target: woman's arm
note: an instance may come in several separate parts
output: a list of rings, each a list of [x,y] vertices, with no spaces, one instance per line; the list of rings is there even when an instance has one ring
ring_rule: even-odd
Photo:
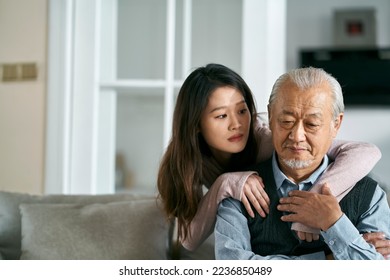
[[[202,244],[207,237],[213,232],[215,224],[218,205],[225,198],[232,197],[240,201],[243,188],[248,177],[257,172],[250,171],[246,172],[233,172],[220,175],[209,189],[200,202],[197,212],[190,224],[189,230],[190,232],[189,236],[184,240],[180,239],[181,244],[188,250],[192,251]]]
[[[380,159],[381,157],[381,153],[378,147],[373,144],[361,142],[350,142],[342,140],[334,140],[331,147],[328,152],[329,158],[334,161],[322,175],[316,184],[311,190],[319,193],[323,184],[327,182],[331,188],[332,193],[337,199],[339,201],[352,189],[354,185],[369,173]]]
[[[351,142],[340,140],[334,140],[331,147],[328,152],[328,156],[334,161],[322,175],[310,191],[320,193],[323,184],[327,182],[331,189],[332,193],[337,199],[339,201],[351,190],[356,183],[369,173],[381,157],[381,153],[378,147],[370,143],[358,142]],[[292,229],[299,231],[318,233],[318,230],[314,230],[301,224],[293,223]]]
[[[257,145],[258,152],[257,163],[265,161],[271,157],[274,150],[273,144],[272,141],[272,135],[271,130],[270,130],[268,125],[268,121],[266,120],[265,113],[259,113],[255,123],[255,127],[254,132]]]

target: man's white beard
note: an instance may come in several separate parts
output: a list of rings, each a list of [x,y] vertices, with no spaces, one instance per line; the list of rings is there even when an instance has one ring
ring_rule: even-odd
[[[283,163],[292,169],[301,169],[309,167],[313,162],[312,160],[306,160],[286,159],[282,159]]]

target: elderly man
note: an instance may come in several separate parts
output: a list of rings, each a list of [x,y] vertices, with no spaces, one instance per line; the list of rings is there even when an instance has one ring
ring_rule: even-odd
[[[275,151],[272,159],[254,168],[262,178],[271,201],[269,216],[263,218],[258,215],[254,218],[250,217],[241,203],[231,198],[225,199],[219,206],[215,231],[215,251],[217,259],[325,259],[329,256],[339,259],[384,259],[382,255],[376,251],[375,247],[365,241],[362,234],[373,231],[383,233],[386,239],[390,239],[390,210],[384,192],[375,181],[368,177],[363,178],[339,203],[331,193],[330,188],[324,185],[320,194],[307,192],[330,163],[326,154],[341,125],[344,108],[341,87],[334,78],[323,70],[309,67],[293,70],[281,76],[276,82],[271,94],[268,107],[270,126],[272,132]],[[291,229],[291,222],[300,222],[307,226],[321,229],[319,239],[312,242],[301,241]]]

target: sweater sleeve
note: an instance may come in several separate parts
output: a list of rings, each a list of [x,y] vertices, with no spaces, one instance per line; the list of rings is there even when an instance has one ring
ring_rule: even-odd
[[[370,143],[345,141],[341,140],[334,140],[331,147],[328,152],[328,156],[334,161],[321,176],[310,191],[313,192],[320,193],[323,184],[327,182],[331,189],[332,193],[337,199],[339,201],[351,190],[356,183],[369,173],[381,157],[381,153],[378,147]],[[319,231],[294,222],[291,229],[299,231],[318,233]]]
[[[264,113],[260,113],[256,121],[255,126],[254,133],[257,144],[258,151],[257,162],[263,162],[270,158],[271,158],[274,149],[272,141],[272,135],[271,130],[270,130]]]
[[[241,200],[242,191],[246,181],[249,176],[257,172],[251,171],[247,171],[245,172],[237,172],[227,173],[220,175],[209,189],[200,202],[197,212],[190,224],[189,229],[190,233],[185,240],[180,237],[181,245],[188,250],[193,251],[202,244],[209,235],[213,232],[216,220],[216,216],[219,203],[224,199],[230,197]]]

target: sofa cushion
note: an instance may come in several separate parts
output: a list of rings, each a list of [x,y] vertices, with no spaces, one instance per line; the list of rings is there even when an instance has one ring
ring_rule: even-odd
[[[180,259],[185,260],[215,260],[215,255],[214,251],[215,243],[215,238],[214,234],[211,234],[196,250],[192,251],[190,251],[181,246],[180,249]]]
[[[165,220],[154,199],[146,199],[121,202],[115,202],[103,204],[76,205],[66,204],[24,204],[20,206],[21,211],[22,237],[22,252],[21,259],[54,259],[58,260],[95,259],[106,260],[129,259],[166,259],[167,226]]]
[[[130,201],[147,198],[154,198],[156,195],[142,194],[135,194],[131,193],[121,194],[93,195],[30,195],[28,194],[0,191],[0,254],[3,259],[19,259],[21,255],[21,219],[19,207],[22,204],[46,204],[61,203],[85,205],[96,203],[106,203],[118,201]]]

